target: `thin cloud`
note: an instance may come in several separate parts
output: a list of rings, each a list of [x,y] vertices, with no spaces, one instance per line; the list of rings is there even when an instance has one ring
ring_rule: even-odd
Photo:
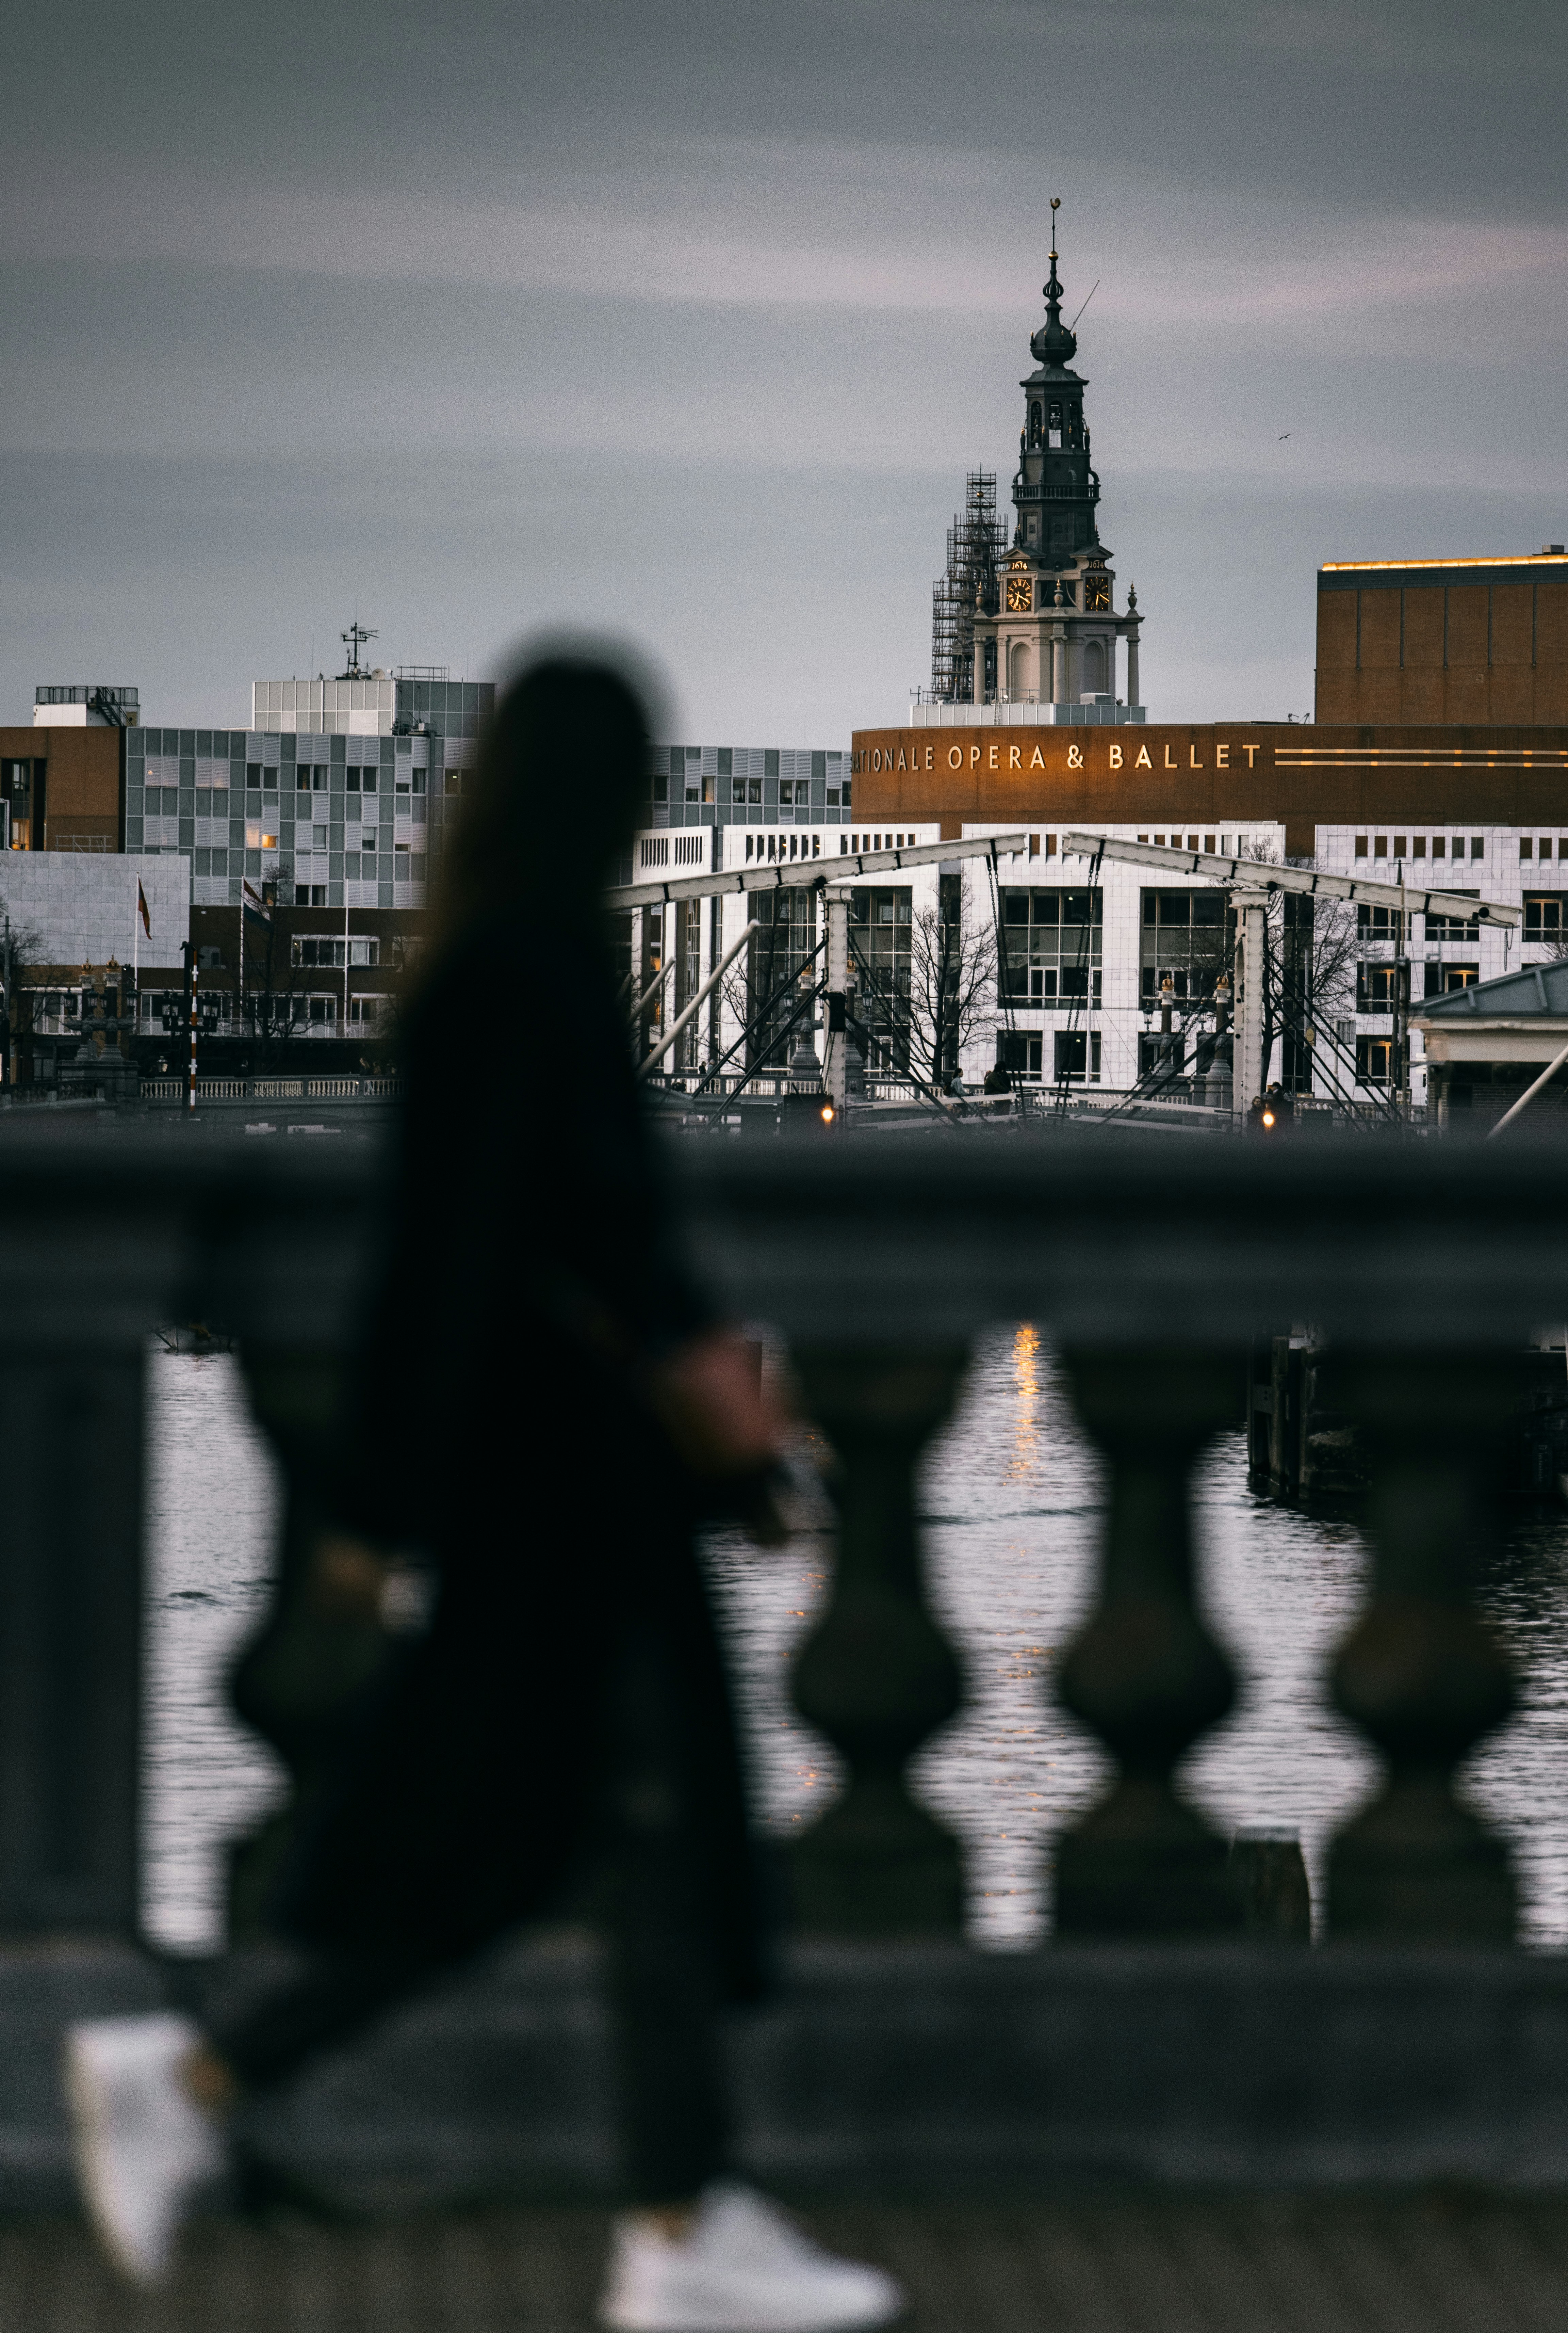
[[[0,254],[15,260],[158,261],[203,267],[280,271],[372,283],[440,283],[656,302],[942,312],[1024,319],[1036,305],[1047,212],[998,236],[993,202],[998,183],[1018,183],[1024,163],[961,152],[925,156],[917,173],[896,149],[865,149],[850,162],[836,148],[740,140],[696,163],[678,144],[669,155],[563,191],[521,188],[511,198],[275,184],[130,170],[24,195],[0,224]],[[1169,190],[1151,187],[1108,216],[1082,194],[1070,229],[1104,280],[1097,312],[1144,326],[1293,326],[1393,310],[1432,310],[1538,287],[1559,304],[1568,269],[1568,227],[1436,217],[1252,216],[1242,233],[1229,206],[1189,204],[1180,265],[1146,224],[1168,212]],[[1542,330],[1553,330],[1549,307],[1524,310]]]

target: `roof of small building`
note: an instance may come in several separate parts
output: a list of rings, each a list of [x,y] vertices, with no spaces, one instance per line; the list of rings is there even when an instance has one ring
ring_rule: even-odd
[[[1559,959],[1522,967],[1515,972],[1455,990],[1439,998],[1428,1000],[1420,1009],[1421,1022],[1515,1021],[1535,1017],[1568,1018],[1568,959]]]

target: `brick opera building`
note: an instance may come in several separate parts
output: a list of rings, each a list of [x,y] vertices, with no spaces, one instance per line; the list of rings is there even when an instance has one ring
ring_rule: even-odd
[[[1568,556],[1560,543],[1530,557],[1325,563],[1318,574],[1315,721],[1150,726],[1139,696],[1138,639],[1151,611],[1118,606],[1113,555],[1100,535],[1101,479],[1091,460],[1086,378],[1074,369],[1078,339],[1062,318],[1063,294],[1054,234],[1044,323],[1030,336],[1010,525],[997,520],[994,475],[974,471],[949,539],[948,571],[933,592],[932,690],[911,706],[907,726],[855,733],[851,773],[855,822],[877,831],[930,822],[954,839],[968,826],[1108,824],[1171,830],[1281,822],[1290,857],[1316,856],[1322,829],[1459,827],[1544,829],[1568,818]],[[1125,643],[1124,696],[1116,694],[1118,643]]]
[[[1324,566],[1318,578],[1316,720],[1312,725],[1239,723],[1124,727],[1031,725],[1022,704],[917,706],[910,726],[855,733],[851,772],[857,823],[932,822],[953,838],[970,826],[1114,824],[1173,830],[1280,821],[1290,857],[1317,856],[1320,828],[1517,827],[1537,850],[1541,832],[1568,821],[1568,559],[1557,546],[1530,558]]]
[[[1413,829],[1469,826],[1540,830],[1568,824],[1568,719],[1556,725],[1358,726],[1243,723],[1151,725],[1141,729],[972,726],[962,729],[896,728],[855,732],[851,764],[856,825],[932,823],[945,839],[988,827],[1134,826],[1152,830],[1221,829],[1266,822],[1284,824],[1287,856],[1316,857],[1324,828]]]
[[[1517,931],[1417,915],[1405,936],[1419,1001],[1555,955],[1568,939],[1568,561],[1561,543],[1527,557],[1327,563],[1318,574],[1316,693],[1314,722],[1158,723],[1139,701],[1138,636],[1159,610],[1119,604],[1112,555],[1100,537],[1100,480],[1090,462],[1086,401],[1053,252],[1045,323],[1031,338],[1010,527],[997,523],[993,475],[971,473],[934,597],[932,677],[902,725],[854,733],[842,850],[1024,830],[1028,853],[999,867],[997,913],[1006,936],[997,1051],[1024,1077],[1129,1085],[1146,1067],[1158,995],[1172,990],[1200,1053],[1204,990],[1194,932],[1216,920],[1197,878],[1164,878],[1105,861],[1091,893],[1087,864],[1061,855],[1063,833],[1077,827],[1190,850],[1289,857],[1329,870],[1428,884],[1523,907]],[[1361,913],[1353,993],[1323,999],[1341,1070],[1363,1090],[1389,1083],[1392,1048],[1389,916],[1382,908]],[[1270,1072],[1310,1085],[1324,1065],[1282,1034]],[[894,928],[920,911],[919,880],[877,909]],[[1425,1085],[1419,1036],[1410,1062],[1418,1098]],[[1118,694],[1117,648],[1125,645],[1124,694]],[[962,1066],[981,1069],[979,1040]]]
[[[1417,1003],[1557,956],[1568,936],[1568,708],[1554,721],[1148,724],[1143,726],[1034,725],[1019,706],[1004,706],[1000,720],[966,705],[947,726],[947,706],[915,706],[910,726],[856,732],[850,758],[856,847],[915,833],[954,838],[1022,827],[1031,834],[1030,860],[1000,869],[1005,912],[1049,936],[1053,917],[1065,924],[1088,868],[1059,855],[1062,832],[1076,826],[1205,851],[1265,849],[1337,872],[1435,885],[1523,906],[1520,933],[1414,917],[1407,937]],[[1132,1082],[1151,1059],[1148,1009],[1167,974],[1185,1000],[1181,898],[1109,866],[1102,873],[1087,1013],[1052,1001],[1048,970],[1039,996],[1017,994],[998,1052],[1047,1083],[1062,1071],[1120,1088]],[[1317,702],[1429,701],[1568,707],[1568,663],[1563,656],[1568,562],[1554,552],[1538,559],[1491,562],[1510,579],[1501,589],[1532,601],[1537,660],[1522,667],[1506,654],[1521,637],[1516,599],[1482,647],[1492,654],[1466,670],[1326,662],[1325,651],[1354,627],[1357,590],[1323,593]],[[1351,997],[1332,1008],[1344,1080],[1374,1093],[1390,1081],[1394,1032],[1386,984],[1389,936],[1372,919]],[[1368,585],[1361,612],[1362,650],[1399,631],[1373,594],[1432,593],[1422,608],[1477,588],[1458,565],[1417,586]],[[1282,1042],[1272,1072],[1305,1088],[1315,1075],[1302,1050]],[[1410,1062],[1417,1099],[1425,1094],[1423,1040],[1415,1036]]]
[[[1496,725],[1505,727],[1568,724],[1568,560],[1562,545],[1551,545],[1536,557],[1327,564],[1318,574],[1315,717],[1319,725]]]

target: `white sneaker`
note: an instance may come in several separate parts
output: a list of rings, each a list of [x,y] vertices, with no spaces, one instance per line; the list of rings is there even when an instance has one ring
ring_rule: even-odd
[[[63,2068],[78,2175],[96,2231],[116,2266],[133,2283],[153,2286],[167,2275],[175,2236],[196,2191],[225,2166],[225,2151],[219,2127],[186,2094],[177,2069],[202,2037],[190,2021],[172,2014],[148,2014],[81,2021],[68,2029]]]
[[[690,2232],[681,2240],[664,2239],[638,2215],[623,2215],[615,2223],[609,2275],[598,2314],[613,2333],[839,2333],[889,2324],[905,2308],[904,2293],[892,2278],[875,2267],[843,2260],[822,2251],[766,2198],[743,2186],[724,2182],[705,2189]]]

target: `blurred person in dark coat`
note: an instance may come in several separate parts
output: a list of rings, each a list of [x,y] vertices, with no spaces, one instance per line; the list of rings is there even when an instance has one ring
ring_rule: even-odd
[[[406,1020],[404,1108],[385,1254],[354,1380],[334,1522],[375,1546],[419,1548],[439,1582],[432,1626],[374,1703],[333,1785],[312,1807],[278,1892],[274,1923],[303,1952],[299,1973],[249,2011],[204,2031],[178,2015],[91,2021],[72,2029],[66,2065],[84,2194],[112,2257],[133,2279],[158,2280],[190,2201],[224,2160],[232,2107],[280,2085],[548,1906],[590,1841],[605,1851],[626,2175],[634,2207],[617,2222],[603,2318],[627,2333],[876,2325],[896,2314],[902,2296],[880,2271],[824,2254],[766,2200],[726,2175],[729,2134],[720,2013],[765,1991],[763,1926],[734,1723],[693,1537],[707,1517],[765,1517],[784,1421],[759,1384],[751,1351],[715,1314],[684,1263],[635,1075],[600,898],[616,858],[628,846],[652,754],[643,702],[621,674],[588,659],[539,660],[504,695],[446,859],[436,936]],[[549,1000],[550,1075],[525,1075],[494,1041],[513,994]]]

